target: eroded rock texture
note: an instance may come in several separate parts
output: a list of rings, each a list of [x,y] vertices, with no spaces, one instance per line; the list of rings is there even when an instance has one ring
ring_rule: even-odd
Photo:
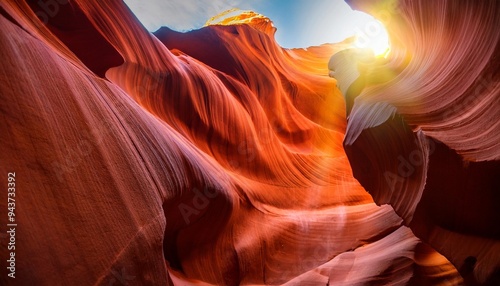
[[[1,285],[277,285],[380,285],[393,284],[430,285],[492,282],[499,265],[498,218],[498,101],[498,4],[494,1],[449,3],[435,10],[429,2],[402,3],[397,25],[387,25],[396,40],[388,62],[371,66],[391,73],[383,84],[375,85],[368,67],[366,87],[356,99],[347,125],[344,98],[328,73],[329,56],[350,46],[348,42],[302,50],[284,50],[275,43],[270,20],[249,12],[227,25],[210,26],[184,34],[164,28],[152,34],[146,31],[121,1],[5,1],[1,2],[0,29],[1,86],[0,173],[16,172],[17,191],[16,280],[1,275]],[[413,156],[415,149],[422,161],[408,177],[398,178],[398,156]],[[7,236],[1,236],[2,271],[6,270]],[[391,171],[392,185],[384,187],[384,171]],[[476,101],[468,99],[481,85],[486,80]],[[367,3],[353,3],[370,11],[378,11]],[[7,209],[6,196],[2,190],[1,209]],[[377,105],[391,114],[372,112]],[[369,118],[381,115],[376,127]],[[2,216],[1,233],[6,231]]]
[[[448,258],[459,269],[468,284],[482,283],[495,284],[500,283],[500,192],[500,65],[500,30],[500,6],[498,1],[485,1],[480,3],[473,1],[443,1],[432,7],[421,1],[351,1],[351,6],[369,12],[385,21],[394,43],[392,55],[386,60],[368,62],[358,60],[361,81],[355,82],[347,98],[354,102],[349,117],[344,144],[355,176],[372,196],[377,204],[390,204],[415,234]],[[330,68],[343,68],[332,60]]]

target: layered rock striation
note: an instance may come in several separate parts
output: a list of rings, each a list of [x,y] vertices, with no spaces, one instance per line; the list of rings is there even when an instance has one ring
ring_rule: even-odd
[[[423,60],[410,48],[422,46],[414,39],[409,47],[397,42],[387,63],[370,65],[390,72],[387,82],[374,84],[373,71],[362,72],[367,78],[346,118],[345,100],[334,79],[329,77],[328,63],[330,56],[350,46],[350,42],[298,50],[283,49],[275,43],[272,22],[263,16],[250,13],[228,25],[213,25],[183,34],[164,27],[153,34],[145,30],[122,1],[0,1],[1,104],[0,167],[2,174],[16,172],[17,191],[16,280],[1,275],[1,284],[74,285],[262,285],[461,284],[465,279],[475,284],[493,280],[498,262],[498,229],[493,224],[498,215],[495,175],[498,171],[498,104],[497,49],[498,31],[485,29],[498,23],[498,8],[494,1],[477,5],[467,4],[466,15],[478,14],[477,31],[472,39],[465,39],[464,48],[477,47],[474,56],[461,50],[448,57],[457,61],[457,66],[448,66],[449,75],[442,73],[444,56]],[[415,149],[423,161],[408,178],[398,179],[398,156],[413,156]],[[406,28],[417,22],[419,13],[435,13],[423,2],[404,6]],[[481,83],[478,77],[492,73],[480,98],[467,106],[468,112],[455,111]],[[438,16],[461,24],[460,9],[451,6]],[[385,170],[396,172],[392,194],[383,187]],[[1,257],[7,257],[6,237],[1,237]],[[416,39],[424,39],[428,30],[416,30]],[[489,40],[490,48],[472,44]],[[472,71],[461,73],[467,60]],[[0,208],[7,209],[6,200],[1,199]],[[442,113],[453,110],[444,120]],[[5,233],[3,218],[0,230]]]

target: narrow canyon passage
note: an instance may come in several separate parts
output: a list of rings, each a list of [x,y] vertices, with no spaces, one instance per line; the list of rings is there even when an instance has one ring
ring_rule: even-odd
[[[229,20],[184,33],[165,27],[150,34],[122,1],[66,0],[30,1],[0,0],[0,98],[0,168],[3,178],[15,171],[16,193],[15,279],[1,272],[0,285],[477,285],[496,285],[500,278],[500,119],[500,74],[499,70],[500,4],[496,1],[347,1],[353,8],[372,14],[385,25],[392,41],[388,55],[369,61],[359,56],[352,40],[303,49],[284,49],[277,44],[272,19],[248,10]],[[0,236],[2,269],[11,271],[7,213],[10,194],[2,190]],[[340,53],[354,53],[350,59],[330,60]]]

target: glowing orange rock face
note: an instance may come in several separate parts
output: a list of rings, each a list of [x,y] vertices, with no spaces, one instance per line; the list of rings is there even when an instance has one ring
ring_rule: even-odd
[[[332,54],[348,46],[349,42],[300,50],[284,50],[275,43],[269,20],[255,17],[249,25],[211,26],[184,34],[162,29],[152,35],[141,26],[121,1],[52,1],[48,8],[34,1],[2,1],[0,45],[2,65],[0,113],[6,122],[0,126],[2,152],[0,156],[2,174],[13,170],[18,174],[19,204],[16,215],[19,222],[16,283],[53,285],[98,284],[168,285],[309,284],[336,285],[406,283],[415,285],[461,283],[462,279],[451,263],[432,248],[441,246],[441,240],[430,235],[430,246],[419,240],[409,227],[418,233],[429,231],[422,222],[407,225],[408,216],[400,211],[416,205],[415,218],[423,202],[439,204],[440,198],[399,194],[398,204],[378,206],[354,177],[342,143],[346,132],[345,104],[334,79],[328,78],[328,60]],[[402,142],[403,147],[422,146],[424,138],[417,134],[417,141]],[[413,136],[413,131],[397,125],[393,133]],[[462,256],[442,250],[450,260]],[[444,169],[438,165],[431,159],[428,168]],[[2,275],[1,284],[14,283]],[[6,200],[0,200],[0,208],[7,209]],[[370,161],[383,153],[373,151]],[[467,264],[474,269],[472,257]]]

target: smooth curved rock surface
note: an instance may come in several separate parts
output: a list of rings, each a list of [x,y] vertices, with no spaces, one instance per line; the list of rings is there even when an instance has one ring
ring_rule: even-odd
[[[391,55],[386,59],[367,64],[354,49],[347,54],[356,56],[354,60],[340,54],[331,60],[329,69],[341,74],[340,80],[350,87],[345,97],[352,102],[344,144],[355,176],[378,204],[390,204],[415,234],[450,259],[470,285],[483,284],[495,285],[500,282],[500,229],[497,224],[500,219],[500,178],[500,65],[500,32],[497,28],[500,24],[500,4],[496,1],[444,1],[434,5],[424,1],[348,1],[352,6],[379,17],[388,29],[393,43]],[[347,77],[353,72],[346,67],[345,61],[358,66],[361,82]]]
[[[17,192],[16,281],[1,275],[1,284],[72,285],[311,285],[462,284],[464,280],[455,267],[471,249],[490,250],[490,258],[468,259],[467,267],[472,268],[473,281],[484,281],[492,276],[498,242],[489,220],[473,226],[469,224],[484,215],[459,217],[466,222],[461,236],[437,223],[435,214],[417,215],[426,208],[438,208],[446,193],[414,192],[415,186],[425,181],[441,191],[443,180],[426,181],[425,175],[445,169],[432,156],[444,156],[454,164],[464,158],[475,158],[478,179],[483,170],[496,171],[486,160],[498,159],[496,140],[472,140],[468,150],[456,148],[463,138],[444,125],[444,132],[459,137],[434,136],[442,128],[430,115],[431,128],[414,133],[416,123],[423,122],[420,104],[413,115],[407,118],[412,107],[385,100],[405,119],[387,130],[398,141],[398,150],[411,151],[416,146],[425,153],[431,135],[446,145],[436,148],[407,185],[410,193],[389,196],[356,178],[359,163],[351,159],[353,170],[343,147],[343,139],[357,127],[356,103],[346,126],[345,101],[334,80],[328,77],[329,56],[350,46],[350,42],[296,50],[281,49],[274,40],[274,28],[268,18],[253,14],[243,15],[241,24],[234,18],[230,25],[216,25],[183,34],[164,28],[152,34],[144,29],[122,1],[52,1],[48,11],[34,1],[0,1],[0,29],[1,86],[0,167],[1,173],[16,172]],[[487,112],[460,125],[468,130],[477,123],[490,122],[482,116],[494,116],[495,95],[490,97]],[[372,144],[364,126],[352,145],[362,149]],[[370,162],[386,167],[383,149],[367,151]],[[1,255],[7,257],[6,237],[1,237]],[[461,242],[472,242],[462,251],[456,251]],[[393,67],[392,72],[408,73],[405,68]],[[443,247],[445,239],[453,239],[451,248]],[[481,134],[495,137],[494,129]],[[0,208],[7,209],[6,200],[1,199]],[[452,210],[446,220],[456,218]],[[491,193],[493,205],[498,197]],[[0,230],[5,233],[3,218]],[[459,149],[458,155],[448,147]],[[7,269],[3,257],[1,267]]]

